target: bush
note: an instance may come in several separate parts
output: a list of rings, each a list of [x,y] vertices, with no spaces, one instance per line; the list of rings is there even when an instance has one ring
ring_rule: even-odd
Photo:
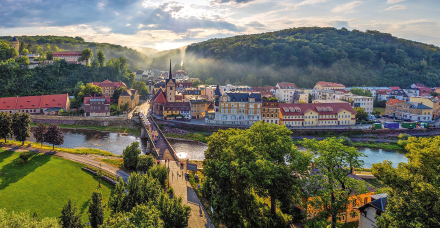
[[[24,152],[19,155],[19,160],[20,158],[22,162],[28,162],[29,160],[34,154],[33,152]]]
[[[156,159],[151,155],[142,155],[138,157],[140,158],[139,159],[136,168],[137,171],[146,172],[152,167],[153,167],[156,162]]]
[[[406,140],[410,137],[410,135],[405,133],[400,133],[398,136],[399,139]]]
[[[171,195],[174,193],[174,190],[171,186],[168,190],[168,194]]]
[[[338,139],[342,139],[343,140],[343,144],[347,146],[352,146],[353,143],[352,142],[347,136],[339,136]]]
[[[405,148],[408,142],[405,140],[398,140],[397,144],[402,147]]]

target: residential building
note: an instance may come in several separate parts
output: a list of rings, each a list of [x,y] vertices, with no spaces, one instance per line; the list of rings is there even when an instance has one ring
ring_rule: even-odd
[[[387,100],[393,98],[393,99],[397,99],[407,101],[409,100],[408,96],[404,91],[400,89],[401,90],[394,90],[390,93],[388,95]],[[390,88],[392,88],[391,86]]]
[[[163,109],[163,118],[166,119],[177,119],[182,118],[187,119],[191,119],[191,107],[189,102],[168,102],[164,104]]]
[[[79,59],[81,56],[81,51],[72,51],[70,52],[54,52],[53,54],[53,58],[55,59],[64,60],[68,63],[75,64],[79,64],[84,65],[87,63],[84,59],[84,61],[79,61]],[[89,58],[89,62],[90,64],[90,60]]]
[[[128,104],[128,109],[132,109],[138,105],[139,101],[139,95],[137,91],[138,90],[132,89],[128,89],[130,90],[126,90],[120,94],[118,101],[118,104],[119,108],[120,108],[126,104]]]
[[[431,108],[432,108],[432,119],[437,119],[440,115],[440,102],[437,97],[410,97],[410,102],[413,103],[419,103],[427,106]]]
[[[294,83],[284,82],[280,82],[282,83],[277,83],[276,87],[277,89],[275,95],[278,99],[281,103],[281,101],[285,102],[292,103],[294,99],[294,94],[296,89],[297,89],[295,84]]]
[[[103,94],[106,97],[112,97],[115,91],[120,88],[123,87],[127,88],[126,84],[124,82],[120,81],[116,82],[112,82],[108,80],[104,80],[103,82],[91,82],[92,85],[94,85],[98,86],[102,88]]]
[[[409,87],[413,88],[417,88],[426,87],[424,84],[420,84],[414,83],[416,84],[413,84]]]
[[[152,99],[152,108],[153,114],[160,116],[163,116],[163,110],[164,106],[167,102],[166,98],[165,97],[165,93],[164,93],[161,88]]]
[[[68,111],[70,108],[70,102],[68,94],[57,94],[55,95],[27,96],[25,97],[10,97],[0,98],[0,111],[12,113],[19,112],[23,113],[36,114],[42,114],[41,111],[46,115],[58,114],[59,110]]]
[[[413,89],[413,88],[409,89],[403,89],[403,90],[407,95],[409,97],[413,97],[420,96],[420,90],[416,88]]]
[[[222,92],[222,93],[227,92],[231,92],[238,91],[236,92],[244,91],[248,91],[252,90],[252,88],[251,86],[243,85],[237,86],[229,84],[225,85],[227,86],[220,86],[220,88]]]
[[[188,72],[183,70],[176,70],[178,71],[174,72],[174,77],[175,79],[180,81],[185,80],[189,80]]]
[[[176,86],[176,90],[179,91],[183,91],[188,88],[193,88],[193,83],[191,82],[177,82]]]
[[[106,116],[110,116],[110,97],[106,96],[102,94],[97,94],[99,95],[92,96],[88,96],[84,97],[84,116],[88,117],[101,116],[99,117]]]
[[[387,203],[387,198],[388,194],[386,193],[381,193],[383,194],[372,195],[370,196],[371,200],[371,201],[357,208],[359,211],[359,228],[373,228],[377,227],[376,223],[377,219],[380,215],[386,211]]]
[[[412,121],[431,121],[432,119],[432,115],[433,109],[427,106],[420,103],[414,103],[406,101],[401,101],[403,102],[397,102],[396,105],[396,109],[395,116],[405,119],[409,119]]]
[[[318,126],[346,126],[353,125],[357,122],[355,117],[356,113],[354,109],[347,103],[325,103],[291,104],[286,104],[280,103],[280,110],[279,114],[280,118],[280,125],[284,125],[290,127]]]
[[[340,99],[347,94],[351,94],[350,92],[343,90],[313,90],[313,94],[314,100],[338,100]]]
[[[436,91],[431,89],[432,88],[422,87],[418,87],[420,88],[416,88],[420,91],[419,94],[421,96],[431,96],[431,92]]]
[[[262,101],[261,94],[257,93],[231,92],[226,92],[219,97],[218,104],[216,104],[216,108],[215,119],[217,124],[240,125],[252,125],[253,123],[261,120],[261,115]]]
[[[373,104],[374,98],[372,97],[361,96],[353,95],[345,95],[341,97],[341,101],[342,100],[349,102],[351,106],[355,109],[359,107],[364,108],[364,111],[370,114],[373,112]]]
[[[272,123],[279,124],[279,104],[281,104],[277,101],[263,101],[262,105],[262,109],[261,114],[262,112],[262,120],[267,123]]]
[[[391,99],[387,101],[386,105],[385,114],[391,117],[394,117],[396,115],[397,107],[397,103],[404,102],[403,100],[393,99]]]
[[[298,90],[297,90],[294,92],[293,103],[308,103],[309,99],[309,94],[307,93],[302,92]]]
[[[331,82],[320,81],[316,83],[314,87],[315,90],[332,90],[341,89],[345,89],[345,85]]]
[[[157,92],[160,91],[158,90],[162,88],[162,92],[165,91],[166,88],[166,84],[164,80],[161,80],[163,81],[157,82],[154,86],[153,93],[151,94],[157,94]]]
[[[201,92],[201,96],[202,95],[206,96],[207,100],[212,102],[214,99],[215,89],[216,91],[217,86],[213,85],[199,85],[198,88]]]
[[[202,99],[199,97],[197,98],[189,99],[189,102],[191,106],[191,119],[205,119],[205,112],[208,111],[208,108],[210,104],[206,99]]]

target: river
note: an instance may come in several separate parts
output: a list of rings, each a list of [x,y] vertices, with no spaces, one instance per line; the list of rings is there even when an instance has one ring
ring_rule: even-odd
[[[146,150],[147,141],[136,136],[128,135],[121,135],[118,133],[98,131],[96,130],[74,129],[62,129],[65,137],[64,143],[58,147],[71,148],[94,148],[108,151],[117,155],[121,155],[124,149],[133,142],[140,142],[142,151],[145,152]],[[182,159],[199,160],[204,160],[204,152],[207,148],[206,144],[200,142],[169,138],[169,141],[176,151],[178,157]],[[364,153],[367,157],[363,158],[365,168],[370,168],[373,163],[379,163],[385,160],[388,160],[392,162],[393,167],[397,167],[398,163],[403,162],[407,162],[407,159],[404,154],[396,151],[388,151],[380,149],[364,148],[359,148],[358,150]],[[30,141],[35,142],[35,138],[32,136],[27,140]]]

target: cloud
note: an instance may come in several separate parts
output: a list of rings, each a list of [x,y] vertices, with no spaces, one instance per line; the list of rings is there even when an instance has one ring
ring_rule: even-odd
[[[336,13],[352,13],[357,12],[353,9],[363,4],[363,2],[361,1],[355,1],[353,2],[352,2],[336,6],[335,8],[331,10],[331,12]]]
[[[297,7],[308,5],[312,5],[325,2],[328,0],[305,0],[295,5],[295,9]]]
[[[389,4],[393,4],[398,3],[406,0],[389,0],[385,3]]]
[[[252,27],[258,29],[266,28],[264,27],[266,26],[257,21],[253,21],[251,22],[246,24],[246,26]]]
[[[401,10],[407,9],[408,8],[404,5],[394,5],[396,6],[392,6],[385,9],[384,11],[388,11]]]
[[[213,0],[210,2],[214,3],[225,4],[229,3],[230,4],[241,4],[248,3],[252,1],[255,1],[253,0]]]

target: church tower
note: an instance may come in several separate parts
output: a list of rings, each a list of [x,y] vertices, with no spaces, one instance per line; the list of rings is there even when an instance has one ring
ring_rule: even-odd
[[[11,41],[11,46],[17,50],[18,52],[19,50],[19,45],[20,47],[19,40],[14,36],[12,40]]]
[[[170,64],[169,77],[170,78],[166,79],[166,96],[167,102],[174,102],[176,101],[175,96],[176,98],[176,80],[172,78],[171,64],[171,60],[170,59]]]

